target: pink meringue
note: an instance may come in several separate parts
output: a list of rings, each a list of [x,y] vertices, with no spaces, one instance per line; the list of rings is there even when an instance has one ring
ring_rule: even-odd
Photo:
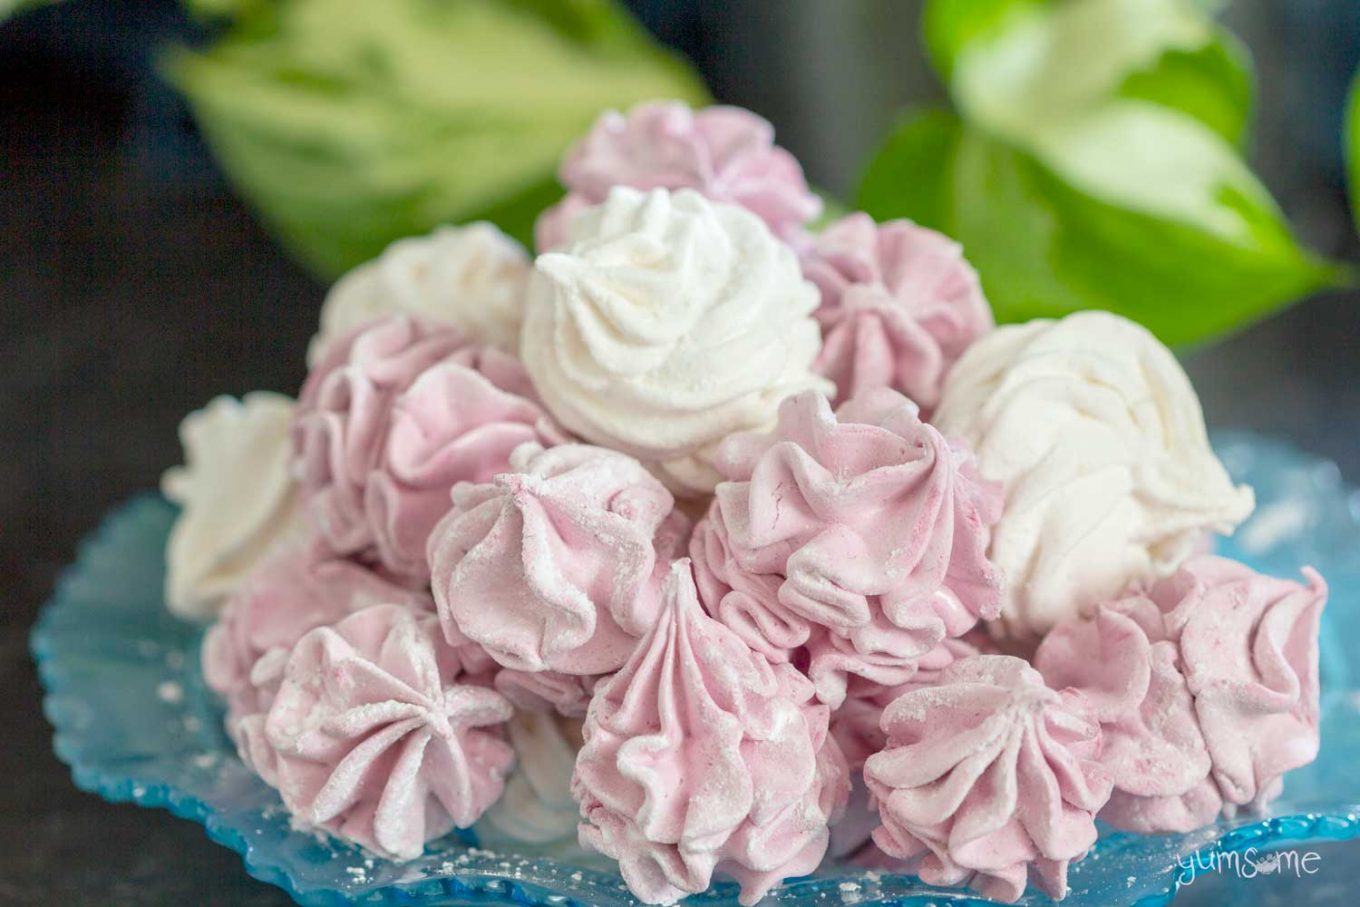
[[[877,809],[863,783],[862,768],[868,757],[882,750],[887,742],[887,736],[880,726],[884,709],[905,692],[934,684],[943,669],[954,662],[980,653],[972,643],[961,639],[946,639],[919,660],[905,682],[888,685],[856,677],[851,679],[845,700],[831,715],[830,732],[844,756],[852,775],[852,788],[845,814],[831,829],[831,855],[837,857],[854,856],[855,863],[882,862],[883,856],[871,842],[871,834],[879,823]]]
[[[332,345],[305,382],[294,424],[294,440],[308,508],[321,535],[339,554],[373,556],[394,573],[420,583],[429,576],[424,553],[429,532],[448,510],[450,489],[459,481],[484,481],[506,468],[510,452],[526,440],[553,444],[565,438],[535,401],[529,379],[516,359],[495,349],[471,343],[454,327],[423,322],[408,316],[394,316],[371,323]]]
[[[459,651],[443,641],[436,618],[392,605],[376,605],[302,636],[288,659],[285,677],[267,717],[265,736],[276,757],[277,787],[296,823],[328,831],[388,859],[405,860],[419,856],[426,842],[473,823],[500,795],[514,756],[499,727],[513,716],[510,703],[469,671]]]
[[[941,234],[901,219],[878,225],[868,215],[856,212],[845,217],[818,235],[803,260],[805,276],[820,288],[822,301],[815,315],[822,328],[824,343],[814,368],[837,384],[839,401],[849,399],[870,388],[891,386],[928,411],[938,403],[945,375],[966,348],[994,326],[991,310],[981,290],[977,274],[963,257],[961,246]]]
[[[416,612],[433,612],[433,602],[427,594],[399,586],[358,563],[330,556],[320,545],[304,544],[279,552],[250,575],[226,605],[219,620],[205,635],[202,648],[202,670],[208,686],[227,699],[226,727],[245,764],[271,784],[274,780],[271,755],[263,739],[264,718],[282,681],[288,654],[297,640],[310,630],[338,621],[350,613],[378,604],[396,604]],[[490,659],[483,655],[480,671],[490,668]]]
[[[546,449],[530,443],[513,451],[508,471],[483,484],[462,483],[453,490],[453,509],[429,537],[429,556],[434,594],[445,629],[480,642],[502,666],[522,671],[553,671],[578,675],[609,673],[620,667],[656,616],[666,559],[658,558],[655,544],[663,523],[673,511],[674,499],[664,486],[632,457],[603,448],[573,444]]]
[[[821,200],[808,188],[800,165],[789,152],[773,143],[773,126],[754,113],[737,107],[715,106],[696,111],[676,100],[641,103],[625,114],[612,111],[601,116],[589,133],[566,153],[558,177],[568,192],[564,201],[542,213],[535,227],[537,249],[542,253],[564,243],[570,218],[583,209],[603,202],[612,186],[623,185],[642,190],[693,188],[714,201],[744,206],[762,219],[776,235],[790,239],[821,212]]]
[[[882,713],[896,698],[909,691],[935,685],[945,669],[956,662],[980,654],[979,649],[966,639],[949,638],[944,640],[918,661],[909,680],[893,685],[885,685],[853,677],[843,704],[831,714],[830,730],[852,770],[861,768],[869,756],[882,750],[887,742],[887,736],[881,726]]]
[[[594,689],[603,675],[577,675],[548,670],[542,671],[524,671],[501,667],[495,674],[494,685],[518,710],[537,713],[555,713],[567,718],[585,718]]]
[[[1189,832],[1214,820],[1223,801],[1209,777],[1211,761],[1195,712],[1193,699],[1181,671],[1178,646],[1166,638],[1162,615],[1154,603],[1138,595],[1100,608],[1090,620],[1072,620],[1056,626],[1042,641],[1032,661],[1050,686],[1078,688],[1092,704],[1102,729],[1102,760],[1116,788],[1099,817],[1118,828],[1144,833]]]
[[[1153,586],[1151,596],[1166,613],[1168,625],[1178,637],[1183,668],[1213,765],[1212,774],[1227,806],[1260,805],[1278,792],[1282,774],[1312,761],[1319,750],[1319,704],[1318,639],[1321,613],[1327,598],[1327,585],[1311,567],[1302,571],[1308,585],[1258,574],[1243,565],[1220,557],[1200,556],[1186,563],[1176,575]]]
[[[865,780],[877,801],[883,824],[874,834],[874,841],[888,855],[914,862],[914,870],[929,884],[952,886],[968,883],[988,897],[1010,902],[1020,898],[1032,870],[1041,886],[1055,898],[1065,897],[1068,864],[1083,857],[1097,838],[1094,816],[1110,796],[1111,782],[1099,762],[1100,730],[1090,706],[1078,692],[1048,689],[1039,674],[1020,658],[980,654],[945,667],[935,685],[901,694],[882,715],[888,747],[867,759]]]
[[[717,487],[715,502],[690,547],[706,607],[756,650],[777,661],[789,660],[795,647],[806,646],[819,697],[834,708],[844,700],[848,675],[859,675],[884,685],[905,682],[918,660],[945,638],[959,636],[998,613],[1002,577],[986,556],[990,528],[1000,516],[1000,489],[978,478],[967,450],[949,444],[935,429],[920,420],[916,406],[896,392],[880,387],[842,406],[834,416],[824,396],[809,392],[784,400],[773,433],[733,435],[723,446],[718,465],[728,480]]]
[[[789,665],[771,665],[700,608],[687,561],[677,561],[667,581],[662,613],[623,668],[597,690],[584,727],[585,744],[577,760],[572,792],[582,806],[581,843],[618,860],[623,877],[639,900],[663,905],[708,888],[714,872],[727,873],[741,883],[741,903],[751,906],[783,878],[809,873],[818,865],[828,845],[827,825],[843,805],[848,788],[844,760],[827,731],[827,708],[815,704],[809,683]]]
[[[1278,793],[1284,773],[1314,760],[1319,746],[1318,631],[1328,589],[1316,571],[1304,569],[1307,585],[1257,574],[1245,565],[1223,558],[1200,554],[1185,563],[1176,574],[1100,609],[1092,620],[1067,622],[1054,629],[1036,654],[1036,665],[1050,681],[1079,687],[1096,705],[1108,743],[1103,759],[1118,789],[1102,817],[1118,827],[1145,832],[1188,831],[1207,823],[1221,810],[1230,815],[1240,807],[1258,808]]]

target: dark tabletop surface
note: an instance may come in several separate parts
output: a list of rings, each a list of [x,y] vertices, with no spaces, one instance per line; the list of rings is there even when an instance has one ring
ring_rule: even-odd
[[[294,393],[303,376],[303,355],[323,289],[287,260],[218,179],[209,174],[177,173],[173,177],[131,129],[127,97],[111,97],[98,72],[43,71],[44,59],[0,42],[0,122],[0,699],[7,713],[0,751],[0,905],[124,904],[280,905],[290,903],[281,893],[246,876],[236,853],[211,843],[197,826],[163,812],[110,804],[77,791],[53,754],[27,643],[30,624],[76,545],[107,509],[139,489],[154,488],[163,469],[180,458],[175,426],[184,414],[216,395],[265,388]],[[1349,481],[1360,483],[1360,394],[1355,361],[1360,350],[1353,296],[1312,302],[1189,360],[1214,424],[1265,428],[1337,460]],[[1352,846],[1324,864],[1324,875],[1303,894],[1281,887],[1281,900],[1329,903],[1345,861],[1360,854]],[[187,130],[173,119],[136,128]]]

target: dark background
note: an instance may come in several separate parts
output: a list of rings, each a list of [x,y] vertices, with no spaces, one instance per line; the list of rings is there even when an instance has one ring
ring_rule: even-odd
[[[323,289],[281,254],[222,180],[177,98],[154,76],[151,53],[170,40],[197,40],[196,32],[170,0],[74,0],[0,24],[0,696],[6,716],[0,738],[0,904],[284,904],[284,895],[247,877],[236,854],[209,842],[201,830],[165,813],[111,805],[77,791],[54,756],[26,643],[29,625],[79,540],[108,508],[137,490],[156,486],[161,471],[181,458],[175,428],[184,414],[216,395],[266,388],[295,393]],[[752,107],[776,122],[782,141],[804,160],[814,183],[845,192],[859,163],[903,102],[940,96],[917,50],[918,4],[909,0],[742,0],[738,2],[639,0],[633,5],[651,28],[698,63],[718,99]],[[1345,84],[1360,59],[1360,4],[1355,0],[1238,0],[1228,19],[1255,51],[1261,84],[1255,161],[1307,243],[1324,253],[1355,258],[1355,236],[1344,200],[1339,131]],[[1348,481],[1360,484],[1360,320],[1355,293],[1311,300],[1220,345],[1186,356],[1213,425],[1258,427],[1337,460]],[[1283,903],[1339,903],[1346,895],[1344,863],[1360,854],[1354,845],[1334,845],[1307,886],[1256,880]],[[1205,904],[1220,900],[1203,882],[1189,891]]]

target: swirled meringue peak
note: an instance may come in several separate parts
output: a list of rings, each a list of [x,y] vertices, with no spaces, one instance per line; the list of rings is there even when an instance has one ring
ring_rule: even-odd
[[[761,220],[743,208],[711,202],[692,190],[642,192],[617,186],[603,203],[573,220],[571,243],[562,251],[539,255],[531,283],[520,352],[542,400],[562,424],[591,442],[627,452],[657,470],[672,487],[689,494],[708,493],[718,479],[709,462],[715,445],[732,432],[766,427],[783,397],[810,387],[830,392],[831,384],[810,369],[820,347],[820,332],[811,314],[817,303],[816,287],[804,280],[794,252],[772,235]]]
[[[719,465],[728,480],[718,486],[715,502],[690,544],[706,607],[752,646],[774,660],[789,660],[802,646],[820,699],[835,708],[842,703],[851,674],[888,686],[907,681],[921,659],[947,637],[958,637],[997,612],[1003,578],[985,556],[990,528],[999,516],[1000,489],[977,478],[969,453],[920,420],[916,406],[896,392],[881,387],[848,402],[834,415],[825,397],[809,391],[784,401],[773,433],[736,435],[723,445]]]
[[[939,233],[901,219],[878,225],[868,215],[854,212],[818,234],[803,259],[804,275],[821,290],[821,304],[815,314],[823,333],[823,347],[813,367],[836,383],[841,401],[874,387],[892,387],[928,411],[938,403],[944,376],[967,347],[995,325],[975,272],[962,256],[961,246]]]
[[[1315,571],[1304,568],[1305,584],[1257,574],[1245,565],[1223,558],[1205,555],[1189,560],[1178,573],[1154,585],[1147,593],[1164,613],[1169,635],[1179,643],[1181,665],[1212,762],[1211,772],[1229,814],[1237,807],[1259,807],[1278,794],[1283,773],[1313,761],[1319,749],[1319,707],[1318,640],[1321,613],[1327,598],[1327,585]]]
[[[254,392],[239,401],[223,395],[184,419],[179,429],[187,463],[167,471],[162,480],[163,494],[182,508],[171,533],[166,552],[166,604],[178,616],[205,621],[216,616],[229,595],[276,548],[301,538],[303,525],[297,486],[287,470],[291,454],[288,430],[295,406],[289,398],[266,392]]]
[[[585,743],[576,763],[572,789],[582,808],[581,843],[618,860],[623,877],[639,900],[664,905],[707,889],[715,872],[733,876],[741,885],[741,903],[751,906],[782,879],[811,872],[821,860],[828,843],[828,825],[843,806],[849,787],[844,760],[827,731],[827,709],[814,703],[810,684],[789,665],[771,665],[723,625],[708,617],[698,603],[688,561],[677,561],[667,581],[662,613],[622,669],[597,689],[584,726]]]
[[[909,680],[895,685],[885,685],[852,676],[844,703],[831,714],[830,729],[852,771],[861,768],[869,756],[883,749],[888,739],[881,726],[882,713],[893,701],[905,692],[935,685],[944,669],[958,661],[980,654],[978,649],[966,639],[947,638],[919,660]]]
[[[1050,896],[1064,898],[1068,864],[1083,857],[1097,838],[1094,816],[1110,796],[1111,784],[1099,761],[1100,729],[1089,703],[1075,690],[1053,691],[1022,658],[1000,655],[978,655],[955,662],[941,672],[934,685],[903,693],[885,710],[882,721],[888,740],[885,750],[867,759],[865,781],[878,803],[883,825],[874,832],[874,841],[887,855],[914,863],[912,868],[926,883],[947,886],[969,884],[990,898],[1013,902],[1023,893],[1031,873]]]
[[[523,247],[489,223],[479,222],[457,227],[441,227],[427,235],[399,239],[387,247],[379,257],[348,272],[330,290],[321,309],[320,328],[308,351],[308,363],[316,365],[331,345],[364,324],[389,315],[404,314],[453,325],[471,339],[513,353],[517,350],[521,316],[531,260]]]
[[[510,451],[525,441],[553,443],[566,439],[535,401],[525,372],[512,356],[470,341],[456,329],[399,315],[365,325],[334,346],[306,379],[292,431],[309,512],[322,537],[339,553],[377,559],[387,570],[418,583],[429,578],[425,549],[431,529],[449,511],[451,488],[460,481],[484,482],[507,468]]]
[[[808,188],[800,165],[789,152],[773,143],[774,130],[767,121],[746,109],[716,105],[696,111],[677,100],[640,103],[625,114],[613,111],[603,114],[589,132],[566,153],[558,177],[569,193],[562,203],[542,213],[536,225],[536,244],[540,252],[558,248],[568,240],[570,221],[581,210],[604,201],[612,187],[623,184],[640,190],[693,188],[711,200],[745,207],[764,221],[775,235],[791,240],[822,211],[821,200]]]
[[[405,860],[419,856],[425,844],[457,827],[468,827],[499,797],[514,754],[501,735],[514,710],[506,699],[487,685],[485,676],[469,674],[458,649],[445,644],[435,616],[417,614],[397,605],[376,605],[303,635],[289,656],[284,678],[265,723],[265,737],[274,754],[278,791],[297,824],[330,832],[388,859]]]
[[[973,344],[951,370],[934,421],[947,436],[965,439],[976,452],[982,475],[1005,486],[1005,510],[993,536],[990,555],[1008,575],[1007,597],[996,633],[1031,643],[1058,622],[1118,596],[1132,581],[1149,581],[1173,571],[1200,544],[1205,531],[1229,533],[1254,507],[1251,490],[1234,486],[1209,446],[1199,401],[1175,357],[1144,328],[1111,313],[1087,311],[1056,321],[1037,321],[997,329]]]
[[[1068,620],[1047,633],[1034,656],[1034,664],[1053,688],[1078,688],[1093,705],[1102,729],[1103,744],[1100,759],[1111,775],[1115,790],[1099,817],[1118,828],[1144,833],[1189,832],[1212,821],[1223,803],[1209,775],[1211,763],[1189,690],[1181,669],[1177,644],[1166,638],[1162,615],[1154,603],[1138,595],[1101,607],[1092,618]]]
[[[593,446],[569,444],[547,449],[529,443],[513,451],[508,471],[483,484],[463,483],[453,490],[453,509],[430,536],[429,555],[435,597],[443,625],[479,642],[503,666],[522,671],[550,671],[582,675],[609,673],[620,667],[658,611],[660,587],[668,561],[657,557],[656,538],[675,501],[662,484],[629,455]]]
[[[887,736],[880,725],[884,709],[905,692],[934,684],[943,669],[956,661],[979,654],[979,649],[964,639],[947,638],[916,663],[907,681],[888,686],[856,675],[851,677],[844,702],[831,715],[830,732],[844,756],[851,773],[853,784],[845,815],[831,827],[831,856],[852,858],[858,865],[881,864],[887,858],[872,844],[871,835],[879,823],[876,807],[863,783],[862,770],[868,757],[882,750],[887,742]]]
[[[205,634],[202,650],[202,670],[208,686],[227,699],[226,727],[244,762],[268,782],[275,783],[271,754],[263,739],[265,717],[281,683],[289,652],[297,641],[310,630],[339,621],[351,613],[378,604],[397,604],[417,613],[433,613],[434,604],[428,595],[392,582],[359,563],[331,556],[323,546],[304,542],[278,552],[251,574],[226,604],[218,621]],[[464,647],[465,657],[474,671],[486,673],[494,666],[487,655]]]
[[[1177,573],[1099,609],[1092,619],[1066,622],[1053,630],[1039,647],[1035,662],[1050,683],[1076,686],[1096,705],[1107,745],[1101,759],[1112,774],[1117,789],[1102,817],[1118,827],[1145,832],[1188,831],[1207,823],[1221,810],[1229,816],[1242,807],[1259,809],[1279,792],[1284,774],[1315,759],[1319,745],[1318,632],[1328,589],[1319,575],[1305,568],[1306,585],[1261,575],[1232,560],[1203,555],[1188,560]]]
[[[530,844],[547,844],[575,840],[579,811],[570,789],[577,754],[581,747],[581,721],[534,711],[516,711],[508,725],[509,738],[516,755],[516,765],[506,781],[504,794],[488,811],[478,829],[488,828],[480,836],[484,846],[494,846],[498,837]]]

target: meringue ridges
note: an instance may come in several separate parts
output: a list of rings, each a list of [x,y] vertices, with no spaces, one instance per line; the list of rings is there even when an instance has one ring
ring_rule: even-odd
[[[807,388],[830,389],[810,368],[821,344],[813,314],[818,292],[803,277],[793,250],[773,236],[761,220],[743,208],[711,202],[692,190],[640,192],[616,186],[603,203],[574,219],[566,248],[539,256],[530,286],[520,352],[540,397],[557,420],[588,441],[629,453],[658,471],[672,487],[688,494],[706,494],[718,480],[710,461],[715,446],[731,432],[766,427],[783,397]]]
[[[166,603],[172,612],[197,621],[216,617],[224,602],[273,551],[301,537],[304,530],[298,486],[288,471],[291,458],[289,426],[294,413],[294,401],[276,393],[254,392],[239,400],[220,396],[182,421],[180,432],[186,457],[185,465],[168,470],[161,481],[165,496],[182,507],[166,547]]]
[[[813,367],[836,383],[839,401],[845,401],[866,390],[885,386],[900,391],[928,411],[938,403],[944,378],[957,359],[972,342],[993,328],[993,318],[976,274],[963,257],[961,247],[943,235],[905,220],[891,221],[878,226],[867,214],[853,213],[829,226],[813,240],[803,259],[804,274],[819,287],[822,302],[815,314],[823,333],[823,347]]]
[[[1094,817],[1111,794],[1111,780],[1099,762],[1100,728],[1087,701],[1078,692],[1049,690],[1038,673],[1019,657],[981,654],[956,662],[942,671],[935,685],[904,693],[883,713],[882,724],[888,738],[886,748],[866,761],[865,780],[878,803],[882,824],[873,839],[886,854],[911,861],[924,882],[947,886],[971,884],[986,896],[1013,902],[1024,892],[1031,870],[1044,889],[1059,900],[1066,895],[1068,865],[1084,856],[1097,838]]]
[[[420,584],[429,578],[425,549],[430,532],[448,510],[450,488],[459,481],[485,481],[506,469],[511,451],[525,441],[553,444],[565,438],[537,403],[522,367],[514,357],[471,341],[455,328],[405,316],[392,316],[367,324],[332,346],[304,383],[292,429],[305,503],[319,534],[337,553],[377,561],[394,574]]]
[[[1230,560],[1204,555],[1188,561],[1175,575],[1101,607],[1091,619],[1064,623],[1044,638],[1034,662],[1050,683],[1079,687],[1095,705],[1108,744],[1101,758],[1114,777],[1116,792],[1101,817],[1118,827],[1147,833],[1186,832],[1210,822],[1219,813],[1263,806],[1278,793],[1284,773],[1314,760],[1319,744],[1318,629],[1328,589],[1316,572],[1305,569],[1306,585],[1264,576]]]
[[[1003,578],[986,556],[990,529],[1000,516],[1000,489],[976,476],[968,450],[950,443],[920,418],[915,404],[893,391],[881,388],[850,401],[833,414],[827,399],[811,391],[785,400],[774,432],[736,435],[725,443],[718,463],[727,480],[717,487],[716,499],[690,544],[704,605],[757,650],[776,661],[805,660],[822,702],[839,707],[851,675],[889,686],[907,681],[922,658],[946,638],[962,636],[981,620],[997,616]]]
[[[970,443],[983,476],[1003,484],[1006,506],[992,538],[990,556],[1009,577],[998,632],[1030,644],[1054,625],[1099,602],[1112,600],[1133,581],[1151,581],[1174,570],[1210,532],[1228,533],[1253,510],[1251,489],[1235,488],[1210,447],[1198,398],[1175,357],[1144,328],[1116,315],[1089,310],[1055,320],[1000,327],[970,346],[949,373],[935,421],[942,432]]]
[[[396,605],[376,605],[302,636],[289,657],[284,679],[265,723],[265,738],[274,755],[279,793],[297,823],[334,832],[382,856],[402,860],[418,857],[426,842],[472,823],[499,797],[514,754],[498,728],[513,716],[509,702],[491,688],[476,650],[444,644],[436,619]]]
[[[511,454],[508,469],[486,484],[461,483],[453,489],[453,508],[430,536],[429,555],[435,599],[446,630],[476,640],[504,667],[526,672],[553,671],[573,675],[597,675],[617,671],[656,616],[661,581],[669,564],[667,545],[680,541],[661,529],[672,516],[674,501],[670,493],[631,456],[602,448],[573,444],[546,449],[530,442]]]
[[[605,201],[612,187],[623,184],[640,190],[693,188],[711,200],[745,207],[764,221],[774,234],[786,240],[798,240],[804,224],[817,217],[823,207],[820,199],[808,188],[800,165],[788,151],[774,144],[771,124],[747,110],[719,105],[696,111],[678,101],[640,103],[627,113],[607,112],[565,156],[558,177],[569,193],[562,202],[541,214],[534,228],[539,252],[554,250],[567,242],[572,219],[585,209]]]
[[[584,728],[585,743],[578,758],[572,789],[581,806],[581,842],[617,860],[631,891],[647,903],[667,904],[707,889],[715,872],[727,873],[741,883],[741,903],[751,906],[783,878],[810,873],[820,862],[828,844],[828,825],[843,806],[849,788],[844,761],[827,731],[828,709],[813,702],[811,684],[789,665],[772,665],[721,624],[706,616],[698,603],[688,561],[677,561],[667,580],[662,614],[622,669],[596,692]]]

